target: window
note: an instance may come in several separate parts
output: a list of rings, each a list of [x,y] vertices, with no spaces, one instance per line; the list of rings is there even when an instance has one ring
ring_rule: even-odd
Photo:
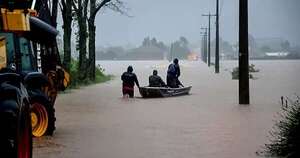
[[[16,63],[15,57],[16,49],[15,44],[19,43],[19,47],[21,58],[22,71],[35,71],[33,64],[32,50],[31,49],[30,42],[26,39],[22,37],[14,36],[14,34],[12,33],[0,33],[0,36],[4,36],[6,41],[6,48],[7,62],[7,66],[12,64],[19,65]],[[19,41],[15,43],[14,39],[15,38],[16,38],[15,40],[19,40]]]
[[[15,51],[14,47],[13,34],[11,33],[0,33],[0,36],[4,36],[6,41],[6,45],[7,65],[9,65],[13,63],[15,63],[14,58],[15,54],[14,56]]]
[[[32,71],[34,70],[32,62],[32,58],[30,43],[28,40],[22,37],[18,38],[20,39],[20,47],[22,66],[22,70],[25,71]]]

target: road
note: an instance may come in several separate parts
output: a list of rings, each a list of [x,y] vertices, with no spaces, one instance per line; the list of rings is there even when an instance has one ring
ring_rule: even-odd
[[[57,129],[53,137],[34,138],[34,158],[184,158],[232,158],[236,157],[251,158],[257,157],[256,153],[268,140],[268,132],[272,127],[276,118],[276,113],[280,111],[279,99],[281,95],[291,95],[296,92],[300,92],[300,84],[297,84],[298,72],[300,66],[299,62],[283,62],[277,63],[261,62],[255,63],[262,71],[254,75],[259,79],[250,81],[251,89],[251,106],[238,106],[238,82],[232,80],[229,70],[234,63],[223,63],[221,73],[216,76],[213,69],[199,62],[183,62],[181,79],[185,85],[194,85],[190,95],[178,97],[154,99],[141,99],[137,90],[135,99],[123,99],[121,95],[119,75],[125,70],[129,62],[105,62],[104,66],[108,72],[113,74],[117,77],[109,82],[90,86],[59,95],[56,105]],[[160,61],[161,62],[137,62],[133,65],[142,85],[147,85],[147,77],[151,72],[153,68],[157,68],[162,76],[168,63]],[[274,69],[274,64],[279,66]]]

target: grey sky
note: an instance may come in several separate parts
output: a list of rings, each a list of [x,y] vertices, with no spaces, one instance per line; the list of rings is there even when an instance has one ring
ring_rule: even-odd
[[[104,10],[98,15],[96,23],[97,27],[97,45],[105,46],[122,45],[130,44],[139,45],[145,36],[155,37],[159,40],[168,43],[175,40],[180,36],[185,36],[193,43],[200,40],[199,34],[201,26],[207,25],[207,18],[200,16],[204,13],[215,12],[215,0],[124,0],[130,9],[129,14],[135,17],[130,18],[111,11],[107,9]],[[290,40],[293,45],[300,45],[300,17],[300,0],[249,0],[249,32],[257,38],[274,37],[281,37]],[[237,41],[238,33],[238,4],[239,0],[220,0],[220,5],[221,13],[220,22],[221,28],[220,32],[222,38],[233,43]],[[214,30],[212,30],[214,35]]]

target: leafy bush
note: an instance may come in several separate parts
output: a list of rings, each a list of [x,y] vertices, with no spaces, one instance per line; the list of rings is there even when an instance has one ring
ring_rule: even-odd
[[[255,73],[261,71],[258,69],[256,69],[254,64],[250,64],[252,65],[249,65],[249,78],[251,79],[255,79],[253,75],[253,74],[250,73]],[[239,78],[239,67],[235,67],[231,73],[232,75],[232,79],[234,80],[238,80]]]
[[[260,70],[255,68],[255,66],[256,65],[252,64],[250,65],[249,66],[249,72],[252,73],[259,72]]]
[[[95,83],[101,83],[109,80],[114,76],[110,75],[105,75],[104,73],[105,69],[103,68],[98,64],[96,67],[95,72]]]
[[[273,156],[289,158],[299,158],[300,156],[300,100],[298,96],[295,102],[289,99],[284,100],[282,96],[282,100],[283,112],[279,115],[281,116],[281,120],[276,122],[276,123],[273,129],[270,133],[272,137],[271,143],[265,145],[265,153],[270,156]]]
[[[92,81],[88,79],[88,78],[84,80],[80,80],[79,77],[78,66],[79,62],[76,60],[72,59],[71,61],[70,72],[71,79],[71,83],[69,87],[70,88],[78,88],[78,87],[91,84],[100,83],[110,80],[113,77],[110,75],[105,75],[104,72],[105,70],[99,65],[96,66],[95,73],[95,81]]]

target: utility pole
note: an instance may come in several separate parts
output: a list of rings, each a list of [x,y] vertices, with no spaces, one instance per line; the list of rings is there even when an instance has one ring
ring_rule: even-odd
[[[204,41],[204,35],[202,38],[201,49],[202,47],[201,54],[201,58],[204,63],[206,61],[204,60],[205,58],[204,59],[205,54],[204,56],[205,52]]]
[[[208,58],[208,39],[207,41],[208,35],[208,28],[207,27],[203,27],[200,29],[205,30],[204,35],[204,42],[205,54],[204,58],[205,56],[205,63],[209,62],[208,61],[207,56]]]
[[[219,0],[217,0],[216,3],[216,45],[215,52],[216,50],[215,55],[215,73],[219,73]]]
[[[210,67],[211,61],[211,44],[210,46],[211,42],[211,16],[215,16],[217,15],[213,15],[209,13],[210,14],[204,14],[201,16],[208,16],[209,21],[208,24],[208,55],[207,62],[208,60],[207,64],[208,62],[208,67]]]
[[[248,0],[239,0],[239,104],[248,104],[250,103],[249,94],[249,58],[248,51],[249,53],[248,40]]]
[[[203,45],[202,43],[203,51],[203,60],[206,64],[207,62],[207,28],[202,28],[200,29],[205,29],[205,32],[201,32],[201,33],[203,37]]]
[[[204,55],[205,63],[207,63],[207,58],[208,54],[206,53],[208,52],[207,49],[208,51],[207,46],[207,30],[204,37],[204,45],[205,51]]]
[[[204,36],[201,32],[202,39],[201,40],[201,59],[204,63],[205,61],[205,46],[204,48],[205,44],[205,41]]]

